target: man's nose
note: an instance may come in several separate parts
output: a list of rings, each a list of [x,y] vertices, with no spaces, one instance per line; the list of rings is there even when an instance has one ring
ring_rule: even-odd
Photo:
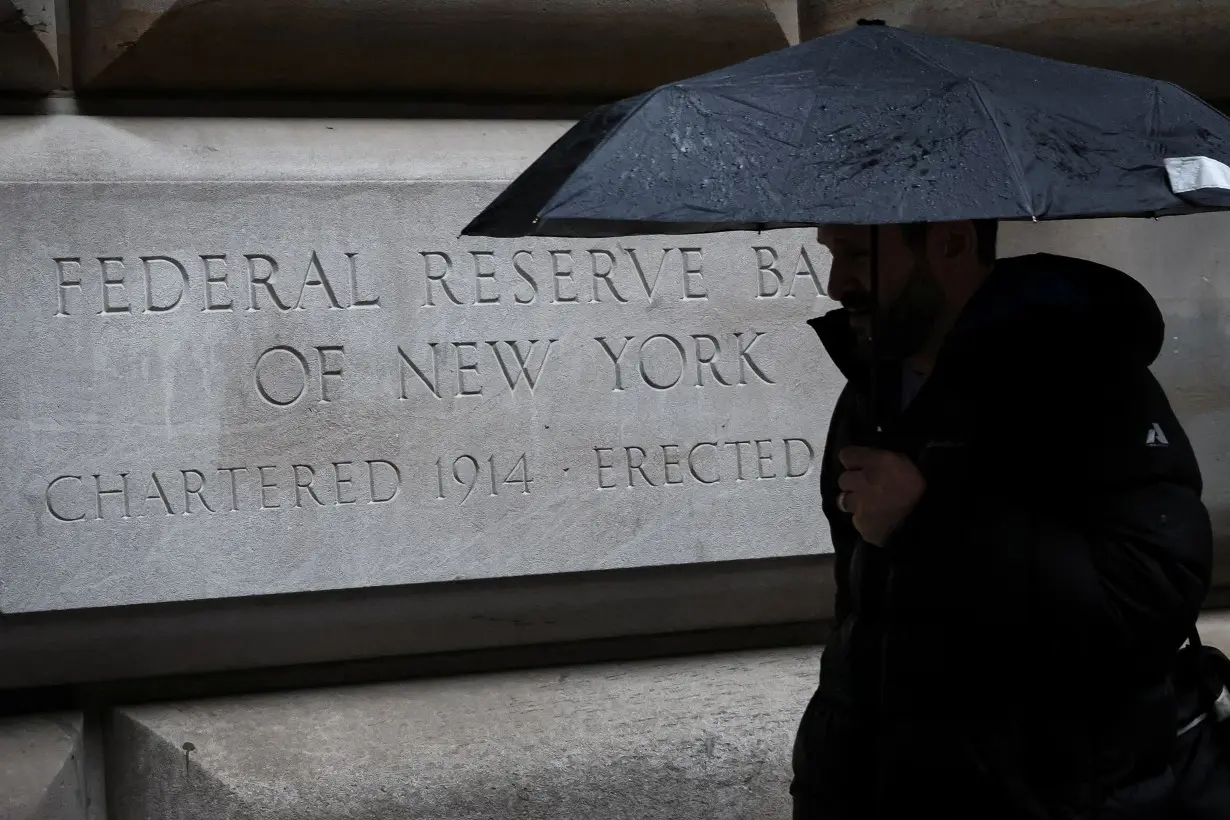
[[[830,271],[826,289],[826,293],[830,299],[840,302],[842,298],[848,290],[849,286],[838,265],[833,265]]]

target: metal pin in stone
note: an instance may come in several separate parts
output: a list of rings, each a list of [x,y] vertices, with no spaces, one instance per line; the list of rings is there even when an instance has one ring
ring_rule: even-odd
[[[184,752],[185,762],[185,776],[188,776],[189,761],[191,752],[195,751],[196,749],[195,745],[189,741],[182,744],[182,748]]]

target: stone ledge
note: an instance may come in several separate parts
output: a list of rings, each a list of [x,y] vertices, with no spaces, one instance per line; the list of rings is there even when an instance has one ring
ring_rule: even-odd
[[[49,93],[59,87],[58,45],[54,3],[49,0],[0,0],[0,91],[39,94]]]
[[[1230,35],[1230,3],[1220,0],[1198,3],[1122,0],[1112,3],[1074,3],[1057,0],[1017,0],[1011,3],[980,3],[961,0],[800,0],[800,28],[804,39],[847,29],[861,18],[882,19],[892,25],[944,35],[957,36],[1061,60],[1073,61],[1175,82],[1208,99],[1230,99],[1230,74],[1225,67],[1225,44]]]
[[[115,713],[110,772],[113,820],[173,816],[188,820],[234,816],[290,819],[438,817],[461,818],[637,818],[671,820],[789,817],[789,759],[795,726],[817,681],[817,652],[806,649],[539,671],[127,708]]]
[[[259,91],[314,92],[340,91],[512,97],[614,97],[633,93],[787,45],[787,37],[774,10],[783,16],[786,30],[795,27],[791,4],[775,0],[773,10],[762,0],[454,0],[412,3],[377,0],[300,3],[287,0],[83,0],[74,24],[78,87],[90,91]]]
[[[85,779],[83,766],[82,717],[74,713],[57,713],[0,720],[0,820],[84,820],[87,816],[85,800]]]

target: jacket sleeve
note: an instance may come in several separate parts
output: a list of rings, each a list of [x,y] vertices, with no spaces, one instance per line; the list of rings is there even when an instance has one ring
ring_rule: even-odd
[[[918,505],[885,545],[896,582],[915,589],[924,584],[932,593],[989,620],[1021,618],[1047,637],[1038,644],[1056,661],[1107,674],[1120,674],[1128,667],[1153,668],[1181,644],[1207,592],[1211,578],[1212,538],[1209,516],[1201,500],[1201,476],[1189,442],[1157,381],[1144,369],[1066,383],[1062,389],[1030,390],[1040,382],[1028,378],[1012,393],[962,471],[922,469],[929,485]]]
[[[850,573],[851,554],[857,541],[857,534],[848,517],[837,509],[838,480],[841,470],[837,457],[842,436],[841,423],[851,415],[855,397],[854,389],[848,383],[835,405],[822,459],[821,474],[821,500],[822,510],[829,524],[829,531],[834,553],[835,610],[833,623],[841,623],[850,612],[852,595]]]

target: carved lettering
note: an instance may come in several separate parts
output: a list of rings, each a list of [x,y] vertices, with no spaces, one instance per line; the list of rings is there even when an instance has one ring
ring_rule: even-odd
[[[641,377],[645,384],[656,390],[667,390],[678,384],[682,378],[686,368],[687,356],[683,346],[678,340],[667,334],[656,334],[642,341],[638,351],[640,372]],[[677,371],[673,362],[667,369],[668,372],[675,371],[673,378],[668,377],[660,382],[651,377],[646,368],[647,355],[646,350],[650,343],[659,339],[666,341],[678,356]]]
[[[617,265],[615,255],[609,251],[601,249],[594,249],[589,251],[591,259],[592,283],[593,290],[591,303],[597,303],[602,301],[598,285],[600,280],[617,302],[626,304],[629,300],[620,294],[611,278]],[[605,259],[604,270],[599,270],[599,258]]]
[[[666,443],[653,446],[627,444],[620,447],[594,446],[597,470],[597,488],[601,491],[618,487],[630,489],[660,488],[690,483],[699,486],[726,484],[740,485],[753,481],[783,481],[801,478],[811,472],[816,450],[803,438],[753,439],[697,442],[692,444]],[[787,470],[780,473],[775,466],[775,459],[783,459]],[[751,450],[755,447],[755,471],[753,475]]]
[[[335,495],[336,503],[341,506],[357,504],[357,497],[352,497],[348,499],[343,498],[343,485],[345,485],[347,492],[351,492],[350,488],[354,482],[353,478],[349,474],[344,478],[342,468],[345,467],[348,473],[352,463],[348,461],[333,462]]]
[[[805,476],[811,471],[815,457],[815,451],[811,443],[804,439],[796,438],[786,438],[784,442],[786,470],[785,477],[790,478],[800,478]],[[802,472],[794,472],[794,466],[795,462],[791,444],[801,444],[807,450],[807,459]]]
[[[607,483],[604,471],[610,470],[613,471],[614,467],[614,463],[608,459],[613,452],[613,448],[601,447],[595,447],[594,450],[597,458],[598,476],[598,483],[599,489],[608,489],[616,486],[615,482]]]
[[[278,407],[286,407],[296,403],[306,390],[309,376],[308,362],[301,352],[290,346],[280,345],[264,351],[258,359],[253,371],[254,385],[260,396],[271,405]],[[266,365],[275,370],[274,375],[266,375]]]
[[[694,334],[683,341],[668,333],[650,335],[634,345],[637,337],[627,335],[617,347],[605,337],[595,337],[613,368],[614,382],[613,392],[627,389],[626,374],[639,375],[641,383],[654,390],[669,390],[685,383],[701,388],[709,384],[732,386],[733,375],[724,377],[717,365],[723,351],[718,337],[708,334]],[[766,384],[776,384],[753,356],[753,347],[766,333],[755,331],[750,334],[732,333],[739,377],[737,385],[745,385],[755,378]],[[693,364],[694,380],[685,380],[689,361]],[[627,367],[625,358],[631,350],[635,363]],[[713,381],[706,382],[706,368]],[[736,366],[736,362],[729,362],[732,369]]]
[[[233,299],[229,298],[230,294],[229,283],[229,265],[226,254],[208,254],[200,256],[205,273],[204,286],[205,305],[203,312],[233,311]],[[227,300],[223,302],[215,302],[213,289],[214,285],[221,285],[227,296]],[[215,276],[211,266],[212,262],[219,262],[224,269],[220,276]]]
[[[103,520],[104,516],[103,501],[104,497],[117,495],[121,497],[123,510],[123,519],[131,518],[128,494],[128,473],[120,473],[121,485],[118,489],[103,489],[100,474],[94,474],[95,483],[96,511],[96,520]]]
[[[184,516],[192,514],[191,502],[192,496],[196,496],[207,512],[215,512],[206,499],[202,494],[205,484],[205,477],[199,470],[190,469],[180,471],[182,476],[184,497]],[[190,487],[189,475],[195,479],[196,488]]]
[[[418,378],[438,400],[442,397],[439,387],[440,383],[440,365],[441,355],[440,344],[433,342],[428,344],[431,354],[433,375],[430,379],[425,375],[421,367],[399,346],[398,351],[401,362],[401,391],[400,400],[404,401],[408,399],[406,383],[407,368],[418,377]]]
[[[309,287],[321,288],[327,298],[331,309],[341,309],[342,305],[338,302],[335,291],[321,263],[317,252],[313,250],[310,255],[303,282],[301,286],[295,310],[305,310],[303,304],[306,292]]]
[[[355,309],[372,308],[380,308],[380,298],[379,294],[369,297],[361,297],[357,264],[357,253],[347,251],[346,255],[349,265],[351,288],[351,308]]]
[[[621,360],[629,344],[635,337],[624,337],[623,343],[620,347],[618,352],[612,350],[608,344],[605,337],[596,337],[595,339],[600,345],[610,359],[615,369],[615,382],[614,391],[620,391],[624,390],[623,372],[621,364]]]
[[[514,294],[514,299],[517,304],[530,304],[535,302],[539,292],[539,288],[537,282],[533,277],[532,271],[527,270],[523,267],[520,258],[523,254],[529,257],[530,262],[534,261],[532,252],[525,250],[519,250],[513,256],[513,266],[520,278],[530,285],[531,291],[529,297],[523,299],[520,292]]]
[[[90,288],[97,284],[100,307],[96,315],[131,314],[168,314],[178,312],[194,292],[193,276],[196,269],[171,255],[137,255],[143,272],[143,304],[131,303],[127,289],[128,259],[122,256],[97,257],[99,278],[90,280]],[[280,263],[276,257],[262,253],[245,254],[248,278],[248,313],[270,307],[280,311],[309,309],[308,289],[320,293],[317,302],[331,309],[362,309],[379,307],[380,297],[362,294],[356,253],[346,253],[351,287],[351,301],[347,304],[337,290],[318,252],[312,250],[307,257],[306,270],[294,306],[285,301],[277,286]],[[231,265],[228,255],[223,253],[198,254],[202,313],[235,312],[234,302],[230,286]],[[57,316],[74,315],[70,302],[70,294],[84,294],[81,257],[56,257]]]
[[[144,272],[146,303],[144,313],[163,313],[172,311],[179,306],[190,286],[189,277],[187,268],[176,259],[166,256],[141,256],[141,260]],[[176,290],[174,299],[166,304],[157,304],[155,300],[154,285],[154,269],[167,270],[167,265],[180,275],[173,280]],[[160,267],[155,267],[156,262]]]
[[[111,288],[117,288],[122,294],[124,287],[124,282],[126,270],[122,257],[99,257],[98,260],[102,268],[101,299],[101,308],[98,315],[119,314],[127,314],[131,313],[130,305],[125,301],[122,305],[111,304]],[[111,265],[118,267],[118,278],[113,278]]]
[[[456,305],[463,305],[462,301],[455,296],[446,279],[452,272],[453,266],[452,259],[447,253],[436,251],[420,252],[424,260],[426,299],[424,306],[435,306],[433,284],[438,284],[443,290],[449,301]],[[443,263],[443,270],[439,268],[439,263]],[[437,263],[434,268],[432,262]]]
[[[681,248],[680,251],[683,263],[683,300],[707,299],[708,293],[703,280],[703,257],[701,248]]]
[[[528,364],[533,357],[535,347],[541,340],[529,340],[529,349],[522,354],[520,341],[504,341],[503,343],[512,353],[516,363],[515,375],[506,362],[497,342],[487,342],[494,354],[511,392],[514,392],[523,375],[531,394],[540,379],[552,346],[559,339],[548,339],[540,361],[534,373]]]
[[[67,290],[74,287],[79,294],[83,291],[80,275],[81,262],[79,257],[62,257],[53,259],[57,267],[57,297],[58,307],[55,316],[66,316],[70,315],[67,302]],[[79,269],[76,278],[69,278],[65,265],[74,265]]]
[[[368,484],[369,490],[369,504],[381,504],[391,502],[399,495],[401,487],[401,470],[394,464],[386,460],[376,459],[367,461],[369,480]],[[386,474],[391,474],[391,480],[386,481],[391,485],[391,492],[382,497],[377,497],[377,468],[378,464],[382,468],[387,468]]]
[[[476,304],[499,304],[502,296],[498,293],[484,296],[482,288],[485,281],[494,282],[497,272],[494,266],[495,254],[487,251],[470,251],[474,262],[475,294]],[[483,265],[484,261],[492,263],[490,270],[484,270]]]
[[[482,395],[482,386],[467,385],[466,377],[473,373],[475,378],[479,377],[477,360],[463,362],[462,350],[465,349],[469,353],[476,353],[477,347],[477,342],[452,342],[457,380],[457,396],[474,395]]]
[[[575,283],[572,278],[573,274],[571,251],[548,251],[552,264],[552,273],[554,285],[554,296],[557,303],[569,303],[579,301],[575,288]],[[568,282],[573,289],[572,295],[567,296],[563,295],[560,288],[563,281]]]
[[[240,510],[236,475],[239,472],[247,472],[247,467],[222,467],[217,471],[229,473],[230,479],[231,501],[231,512]]]
[[[271,484],[265,473],[266,470],[276,470],[276,465],[265,465],[256,467],[260,477],[260,509],[267,510],[280,508],[280,502],[275,501],[270,503],[268,492],[270,490],[278,490],[278,485],[275,479]]]
[[[635,270],[640,281],[647,300],[652,301],[670,250],[669,248],[663,249],[663,254],[660,260],[652,283],[649,282],[641,262],[637,256],[634,247],[625,249],[634,265]]]
[[[799,255],[793,268],[794,272],[787,286],[785,276],[778,266],[780,259],[777,249],[767,246],[759,246],[751,248],[756,255],[757,271],[757,299],[775,298],[780,296],[784,298],[799,298],[794,291],[801,278],[810,281],[817,297],[824,295],[825,291],[807,248],[803,245],[799,250]],[[785,292],[781,293],[784,286]]]
[[[176,514],[171,504],[168,496],[156,472],[151,472],[150,481],[146,488],[145,509],[148,509],[148,502],[153,501],[160,501],[162,505],[166,515],[170,516]]]
[[[769,246],[760,246],[752,249],[756,255],[758,268],[757,269],[758,286],[757,299],[776,297],[784,282],[781,272],[777,269],[778,255],[776,250]],[[770,274],[773,279],[766,279],[765,274]]]
[[[334,393],[330,379],[340,381],[343,373],[343,362],[345,353],[344,346],[338,345],[320,346],[316,348],[319,359],[319,371],[321,403],[332,401]],[[331,362],[328,358],[329,354],[334,354],[338,357],[336,362]]]
[[[158,514],[203,517],[229,513],[252,514],[300,509],[354,506],[362,500],[367,505],[385,505],[401,496],[402,469],[391,460],[374,458],[362,460],[332,460],[321,470],[309,462],[281,465],[198,467],[150,471],[144,501],[137,501],[133,509],[131,472],[93,473],[92,488],[86,489],[90,474],[67,474],[57,476],[47,483],[43,501],[49,518],[58,522],[125,521]],[[499,475],[492,479],[492,486],[512,485],[528,494],[531,482],[525,454],[509,467],[505,464],[499,465]],[[288,494],[294,486],[294,503],[283,504],[282,489]],[[182,492],[183,508],[176,509],[173,493]],[[367,465],[361,479],[355,476],[355,464]],[[494,456],[490,467],[497,469]]]
[[[60,498],[57,486],[63,482],[76,481],[79,489],[83,479],[78,475],[61,475],[49,482],[45,494],[45,503],[48,513],[58,521],[67,522],[79,521],[85,519],[86,513],[82,511],[75,515],[68,512],[69,500]],[[53,494],[58,500],[53,501]]]
[[[765,473],[766,463],[770,469],[772,469],[772,465],[773,455],[771,450],[766,454],[764,450],[764,446],[773,444],[771,440],[756,440],[755,444],[757,456],[757,480],[770,479],[777,477],[773,472]]]
[[[258,286],[263,287],[266,293],[278,310],[285,312],[291,310],[291,306],[283,302],[276,289],[274,281],[279,269],[276,259],[268,255],[262,254],[245,254],[247,265],[250,298],[248,312],[256,311],[261,309]],[[264,265],[264,270],[257,270],[260,265]]]
[[[755,362],[751,357],[751,349],[759,339],[767,334],[754,332],[751,340],[744,346],[743,341],[743,333],[734,333],[738,346],[740,380],[739,385],[747,384],[747,370],[749,369],[766,384],[775,384]]]
[[[794,291],[800,277],[810,281],[815,291],[815,296],[819,297],[825,294],[825,289],[821,284],[816,270],[811,260],[806,247],[800,247],[800,255],[795,267],[795,272],[786,296],[792,298],[797,298]]]
[[[325,506],[324,502],[320,500],[312,486],[316,478],[315,470],[310,465],[296,464],[291,466],[294,474],[295,492],[295,508],[303,508],[302,490],[306,489],[309,497],[319,506]],[[302,475],[300,471],[306,471],[306,476]],[[306,481],[302,480],[306,477]]]

